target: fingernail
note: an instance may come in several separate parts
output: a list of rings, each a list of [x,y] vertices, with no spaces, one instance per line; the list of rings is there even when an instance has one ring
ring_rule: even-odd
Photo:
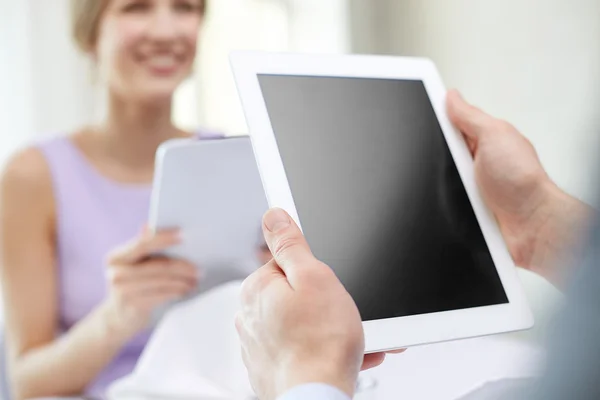
[[[179,229],[174,229],[170,231],[171,236],[176,244],[180,244],[185,241],[185,235],[183,231]]]
[[[266,228],[271,232],[275,233],[281,230],[286,228],[290,225],[290,221],[289,217],[286,212],[280,209],[273,209],[269,210],[265,216],[264,221]]]
[[[144,225],[140,231],[139,235],[142,237],[149,237],[153,233],[149,226],[148,225]]]

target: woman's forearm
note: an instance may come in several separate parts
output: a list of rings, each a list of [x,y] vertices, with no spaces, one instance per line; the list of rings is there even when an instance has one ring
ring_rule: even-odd
[[[34,349],[18,357],[12,365],[11,377],[14,396],[18,400],[42,397],[79,395],[111,361],[123,347],[125,340],[113,332],[109,323],[110,319],[107,311],[102,305],[73,327],[68,333],[51,343],[42,347]]]

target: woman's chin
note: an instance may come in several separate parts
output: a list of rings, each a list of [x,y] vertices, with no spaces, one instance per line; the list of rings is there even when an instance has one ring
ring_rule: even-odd
[[[168,105],[172,100],[176,88],[165,89],[161,90],[151,90],[147,87],[146,89],[137,93],[136,100],[140,103],[150,105]]]

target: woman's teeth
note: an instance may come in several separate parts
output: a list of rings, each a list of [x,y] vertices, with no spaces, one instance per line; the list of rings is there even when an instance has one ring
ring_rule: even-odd
[[[153,68],[161,68],[159,69],[171,68],[175,67],[177,65],[177,61],[174,56],[153,56],[155,57],[151,57],[148,61],[149,66]]]

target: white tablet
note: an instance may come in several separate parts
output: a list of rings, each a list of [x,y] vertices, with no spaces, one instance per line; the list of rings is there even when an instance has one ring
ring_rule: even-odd
[[[243,280],[261,265],[259,256],[264,240],[262,236],[262,218],[267,209],[267,203],[252,149],[251,140],[248,136],[209,140],[188,139],[167,141],[157,150],[149,223],[151,229],[180,228],[182,236],[182,243],[166,251],[166,255],[187,260],[195,264],[202,271],[198,289],[199,293],[233,280]]]
[[[484,204],[476,186],[472,158],[460,133],[453,128],[445,113],[445,88],[433,63],[429,60],[372,56],[297,55],[244,52],[231,54],[232,66],[249,127],[258,164],[269,205],[286,209],[300,225],[316,256],[332,268],[355,300],[363,319],[367,352],[531,328],[533,321],[513,263],[494,218]]]

